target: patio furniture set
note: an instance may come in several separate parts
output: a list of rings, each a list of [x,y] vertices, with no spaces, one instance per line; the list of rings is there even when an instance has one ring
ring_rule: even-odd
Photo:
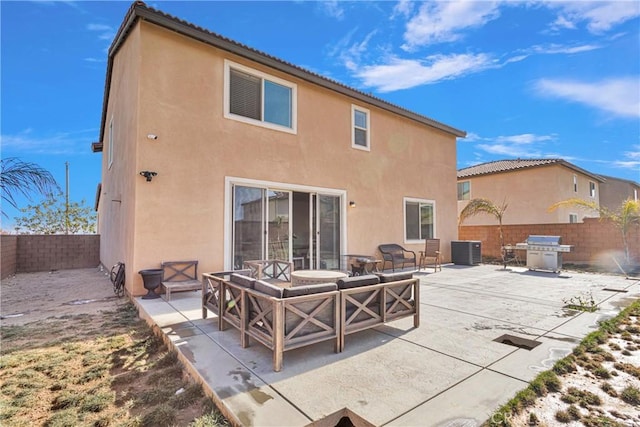
[[[285,261],[270,260],[266,261],[249,261],[245,266],[255,263],[272,266],[271,269],[252,268],[203,274],[202,289],[202,316],[206,319],[209,310],[218,315],[219,330],[224,330],[228,324],[239,330],[242,348],[248,347],[252,338],[273,351],[273,371],[281,371],[283,364],[283,352],[324,341],[333,341],[335,353],[343,351],[347,335],[402,318],[413,316],[415,328],[419,327],[419,279],[413,277],[412,272],[380,273],[349,277],[343,273],[320,279],[328,282],[307,284],[303,281],[293,284],[268,277],[263,272],[290,268]]]

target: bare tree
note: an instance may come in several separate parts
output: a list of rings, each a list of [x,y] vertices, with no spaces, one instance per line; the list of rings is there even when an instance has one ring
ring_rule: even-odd
[[[51,173],[45,169],[34,163],[24,162],[17,158],[12,157],[1,159],[0,164],[0,190],[2,194],[2,200],[6,202],[14,208],[19,209],[15,197],[18,194],[23,194],[30,202],[32,193],[39,193],[44,196],[49,196],[60,189],[55,179]],[[3,210],[1,215],[8,217]]]

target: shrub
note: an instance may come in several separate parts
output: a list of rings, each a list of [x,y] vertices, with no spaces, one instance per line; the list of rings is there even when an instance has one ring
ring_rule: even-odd
[[[637,387],[629,386],[622,391],[620,396],[622,400],[630,404],[635,405],[640,405],[640,391]]]

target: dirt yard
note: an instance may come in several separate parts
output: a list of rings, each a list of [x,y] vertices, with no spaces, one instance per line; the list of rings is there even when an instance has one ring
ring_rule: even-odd
[[[88,314],[94,314],[105,311],[114,311],[121,305],[126,303],[126,299],[116,297],[111,283],[108,276],[108,271],[101,271],[97,268],[30,273],[23,273],[2,280],[0,290],[0,316],[3,326],[22,325],[36,321],[58,318],[71,315]]]
[[[106,271],[95,268],[21,274],[2,280],[0,288],[1,303],[0,308],[2,347],[0,381],[3,385],[0,397],[0,426],[47,425],[51,426],[82,425],[109,426],[124,425],[132,427],[187,425],[196,427],[229,425],[210,399],[204,395],[200,386],[188,377],[175,356],[139,317],[135,309],[126,298],[116,297]]]

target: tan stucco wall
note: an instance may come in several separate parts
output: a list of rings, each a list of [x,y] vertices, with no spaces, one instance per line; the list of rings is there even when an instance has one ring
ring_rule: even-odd
[[[135,191],[138,178],[136,168],[136,141],[138,137],[137,123],[138,119],[140,64],[140,32],[138,27],[135,27],[114,58],[104,133],[101,137],[104,144],[102,155],[102,185],[98,209],[99,223],[99,234],[101,235],[100,262],[109,268],[117,262],[124,262],[126,267],[126,276],[129,284],[138,275],[135,268],[133,247],[135,239]],[[113,117],[113,162],[110,168],[108,163],[109,141],[109,125]]]
[[[404,243],[403,197],[436,200],[436,236],[442,239],[443,252],[448,259],[450,240],[457,239],[456,208],[456,145],[454,136],[365,104],[355,103],[371,111],[371,152],[351,149],[351,99],[250,62],[147,23],[141,23],[129,48],[140,54],[139,105],[138,111],[130,116],[137,118],[137,127],[131,125],[134,166],[125,171],[135,190],[127,192],[122,203],[136,207],[126,213],[135,217],[133,245],[125,248],[130,260],[134,294],[144,293],[137,270],[158,266],[162,260],[198,259],[200,272],[223,269],[225,176],[346,190],[346,200],[355,200],[358,207],[346,210],[348,252],[375,253],[378,243]],[[223,118],[224,58],[298,84],[297,135],[285,133]],[[158,173],[151,183],[136,175],[139,170],[152,170]],[[408,249],[419,251],[423,246],[407,244]],[[158,140],[146,139],[149,132],[158,135]],[[130,94],[112,92],[112,99]],[[138,58],[127,56],[126,60],[135,62]],[[123,49],[118,55],[129,52]]]
[[[486,198],[499,205],[506,201],[508,207],[503,218],[503,224],[532,224],[569,223],[569,213],[574,213],[578,215],[578,221],[582,221],[583,216],[592,217],[597,215],[593,213],[573,207],[563,207],[550,212],[546,211],[550,206],[558,202],[572,198],[598,201],[599,190],[597,181],[585,175],[561,165],[552,165],[485,175],[464,179],[459,179],[458,182],[470,181],[470,198]],[[464,221],[464,225],[486,225],[497,224],[496,218],[484,214],[479,214]],[[596,182],[596,199],[591,198],[589,192],[589,182]],[[468,202],[464,201],[458,201],[458,215]],[[577,175],[577,184],[578,192],[574,192],[573,175]]]
[[[629,182],[612,178],[606,178],[605,182],[600,184],[600,188],[601,192],[600,197],[600,205],[614,212],[619,210],[623,202],[628,199],[635,200],[640,196],[640,187]]]

